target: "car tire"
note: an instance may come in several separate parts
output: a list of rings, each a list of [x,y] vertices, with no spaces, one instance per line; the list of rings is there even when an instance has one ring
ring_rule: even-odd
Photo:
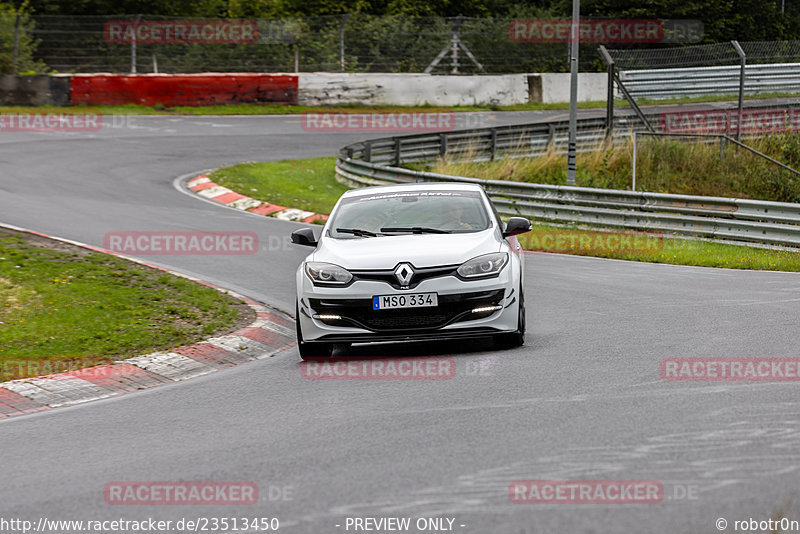
[[[525,309],[524,294],[520,287],[520,298],[518,312],[518,322],[517,331],[510,333],[497,334],[494,338],[494,343],[497,348],[508,349],[515,348],[524,345],[526,326],[526,314]]]
[[[329,343],[319,342],[307,342],[303,341],[302,331],[300,323],[299,303],[296,303],[296,310],[295,317],[297,342],[299,355],[304,360],[324,358],[330,357],[332,353],[333,345]]]

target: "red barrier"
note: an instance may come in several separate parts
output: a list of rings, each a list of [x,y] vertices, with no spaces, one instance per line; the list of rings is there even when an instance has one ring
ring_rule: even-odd
[[[294,105],[298,104],[298,75],[275,75],[254,73],[214,74],[174,74],[173,75],[151,74],[136,75],[76,74],[71,77],[70,88],[70,104],[75,105],[123,105],[127,104],[177,106],[192,106],[246,103],[265,103]]]

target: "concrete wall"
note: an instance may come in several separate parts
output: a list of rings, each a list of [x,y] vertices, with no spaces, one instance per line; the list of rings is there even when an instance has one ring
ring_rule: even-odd
[[[369,105],[439,105],[444,106],[490,104],[503,106],[530,102],[559,103],[569,102],[570,86],[570,75],[566,73],[523,74],[471,76],[410,74],[300,73],[299,78],[299,103],[307,105],[362,104]],[[607,75],[603,73],[580,73],[579,78],[578,101],[605,101],[607,90]]]
[[[562,103],[569,102],[570,90],[570,73],[544,73],[542,74],[531,75],[531,78],[539,78],[541,85],[541,97],[537,101],[545,103]],[[589,101],[605,101],[607,94],[607,73],[580,73],[578,77],[578,101],[584,102]]]
[[[474,76],[413,74],[301,73],[299,77],[299,101],[301,105],[363,104],[368,105],[421,105],[448,106],[485,104],[508,105],[527,102],[528,97],[527,76],[523,74]]]
[[[469,105],[493,105],[504,106],[529,102],[560,103],[569,101],[569,74],[552,73],[473,76],[410,74],[314,73],[283,74],[237,73],[233,74],[208,73],[187,75],[131,75],[87,74],[44,76],[0,76],[0,105],[136,104],[173,106],[239,103],[263,103],[317,105],[355,104],[412,106],[419,105],[446,106]],[[604,101],[606,96],[606,73],[580,73],[579,78],[579,101]]]

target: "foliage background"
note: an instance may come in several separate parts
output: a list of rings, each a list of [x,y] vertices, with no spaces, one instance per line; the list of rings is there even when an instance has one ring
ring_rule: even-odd
[[[518,18],[570,18],[572,0],[117,0],[0,0],[0,73],[11,72],[15,15],[22,14],[18,70],[24,72],[42,71],[48,68],[63,72],[129,71],[131,53],[126,45],[109,45],[102,40],[103,22],[143,14],[147,18],[256,18],[294,37],[248,45],[143,45],[138,48],[137,72],[152,72],[154,59],[161,72],[236,71],[293,72],[296,55],[302,71],[340,71],[339,59],[339,30],[344,23],[346,71],[367,72],[421,72],[449,41],[454,16],[466,17],[459,36],[489,72],[567,72],[567,44],[519,44],[508,40],[508,21]],[[582,0],[581,17],[588,18],[693,19],[704,23],[703,42],[800,40],[800,2],[787,2],[781,13],[781,0],[719,0],[689,3],[684,0]],[[581,48],[581,69],[598,71],[604,69],[594,43]],[[461,72],[469,73],[477,71],[461,53]],[[445,58],[441,72],[450,66]]]

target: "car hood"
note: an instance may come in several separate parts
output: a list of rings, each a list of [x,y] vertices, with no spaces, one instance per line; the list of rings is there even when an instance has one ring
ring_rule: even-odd
[[[459,264],[479,255],[499,251],[501,247],[495,234],[495,229],[491,228],[480,232],[455,234],[410,234],[365,238],[344,239],[322,238],[318,248],[308,260],[333,263],[352,270],[373,270],[392,269],[400,262],[408,262],[419,268]]]

